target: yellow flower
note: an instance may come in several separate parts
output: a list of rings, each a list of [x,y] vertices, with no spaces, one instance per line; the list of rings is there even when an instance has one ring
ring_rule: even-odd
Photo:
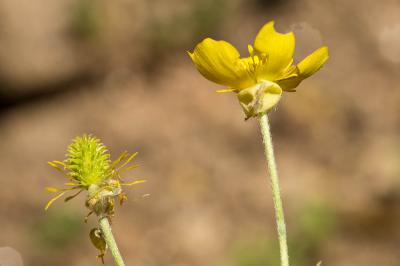
[[[217,41],[210,38],[206,38],[195,47],[194,51],[189,53],[199,72],[207,79],[218,84],[228,87],[228,89],[217,92],[236,92],[240,104],[248,118],[267,112],[273,108],[279,101],[283,90],[284,91],[292,92],[299,85],[301,81],[310,76],[322,67],[329,57],[328,53],[328,49],[325,45],[316,50],[296,65],[293,64],[293,56],[295,45],[295,38],[292,32],[284,34],[276,32],[274,28],[274,20],[265,24],[261,29],[255,39],[254,46],[248,44],[249,57],[241,58],[239,53],[236,48],[229,43],[224,41]]]

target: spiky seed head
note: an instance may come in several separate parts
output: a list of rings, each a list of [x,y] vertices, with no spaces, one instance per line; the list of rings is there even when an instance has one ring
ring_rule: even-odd
[[[121,204],[128,198],[123,191],[121,186],[130,186],[145,182],[145,180],[138,180],[131,182],[124,182],[122,174],[137,167],[137,165],[128,165],[137,153],[130,154],[124,151],[113,163],[110,159],[110,155],[106,147],[94,136],[86,134],[80,137],[76,137],[68,147],[65,162],[54,160],[48,163],[49,165],[68,176],[71,181],[64,184],[68,187],[61,189],[47,186],[46,191],[53,193],[59,193],[46,204],[45,209],[47,210],[51,204],[68,192],[74,190],[79,190],[78,192],[66,198],[65,201],[69,201],[83,191],[87,190],[87,195],[86,206],[90,209],[91,213],[95,213],[100,217],[106,216],[111,218],[114,214],[115,204],[115,199],[117,196]]]
[[[110,157],[107,149],[104,144],[101,143],[100,140],[90,135],[85,135],[76,137],[67,149],[67,159],[64,161],[65,167],[68,171],[68,175],[73,179],[79,182],[80,186],[87,188],[91,185],[96,184],[100,184],[112,177],[112,169]]]

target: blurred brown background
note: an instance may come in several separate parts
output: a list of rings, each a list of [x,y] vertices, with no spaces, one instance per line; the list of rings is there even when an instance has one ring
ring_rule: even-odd
[[[148,183],[129,189],[129,202],[118,210],[112,225],[127,265],[156,266],[275,266],[279,264],[272,202],[259,131],[255,119],[247,122],[233,94],[216,94],[218,86],[204,79],[195,69],[186,53],[206,36],[230,41],[244,53],[263,23],[275,19],[278,31],[294,31],[297,39],[296,61],[323,44],[330,46],[331,59],[318,74],[302,83],[297,93],[285,93],[277,109],[270,114],[287,219],[292,266],[311,266],[322,260],[324,266],[400,266],[400,138],[400,16],[400,3],[396,0],[332,1],[292,0],[172,0],[168,1],[154,0],[38,0],[1,0],[0,9],[0,246],[9,246],[20,252],[26,266],[101,265],[87,235],[96,222],[93,217],[87,225],[82,222],[85,214],[83,195],[68,203],[57,201],[47,213],[42,209],[51,195],[43,191],[45,186],[61,186],[65,180],[58,172],[46,165],[46,161],[64,158],[66,147],[74,136],[85,133],[95,134],[108,146],[114,158],[123,150],[139,151],[140,168],[130,175],[148,179]],[[106,255],[106,265],[113,265],[112,257]]]

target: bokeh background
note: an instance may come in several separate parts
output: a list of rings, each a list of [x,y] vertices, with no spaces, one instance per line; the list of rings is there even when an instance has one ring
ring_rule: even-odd
[[[74,136],[89,132],[96,135],[108,146],[115,159],[121,151],[140,151],[136,161],[142,166],[130,174],[132,178],[146,178],[148,182],[128,190],[129,202],[119,209],[113,221],[114,232],[127,265],[156,266],[279,266],[273,209],[258,125],[255,120],[245,121],[234,94],[216,94],[218,86],[204,79],[195,69],[186,53],[206,36],[230,41],[244,53],[262,25],[273,18],[279,31],[294,31],[297,39],[295,60],[299,60],[323,44],[330,46],[331,59],[319,73],[301,84],[297,93],[286,93],[276,109],[270,115],[280,175],[289,236],[291,261],[294,266],[312,266],[323,260],[323,265],[348,266],[400,266],[400,85],[400,3],[396,0],[331,1],[295,0],[112,0],[0,0],[0,246],[8,246],[18,250],[27,266],[101,265],[96,259],[97,252],[90,242],[87,233],[97,224],[93,216],[87,225],[82,222],[86,213],[83,195],[66,204],[58,200],[47,213],[42,208],[51,196],[43,190],[45,186],[61,186],[65,180],[62,175],[47,165],[47,161],[64,159],[66,147]],[[106,255],[106,265],[113,265],[112,257]]]

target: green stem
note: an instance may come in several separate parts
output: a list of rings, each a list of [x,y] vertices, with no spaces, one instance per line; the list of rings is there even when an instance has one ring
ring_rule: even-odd
[[[102,231],[103,235],[108,247],[110,250],[115,260],[117,266],[125,266],[123,259],[119,251],[115,240],[112,233],[111,227],[110,225],[107,217],[101,217],[99,221],[100,227]]]
[[[280,192],[278,174],[275,159],[272,140],[268,118],[267,114],[262,114],[259,116],[259,120],[264,146],[265,154],[268,164],[268,168],[270,176],[270,180],[272,191],[277,227],[278,236],[280,248],[280,252],[281,266],[289,266],[289,260],[287,242],[286,229],[284,217],[284,214]]]

